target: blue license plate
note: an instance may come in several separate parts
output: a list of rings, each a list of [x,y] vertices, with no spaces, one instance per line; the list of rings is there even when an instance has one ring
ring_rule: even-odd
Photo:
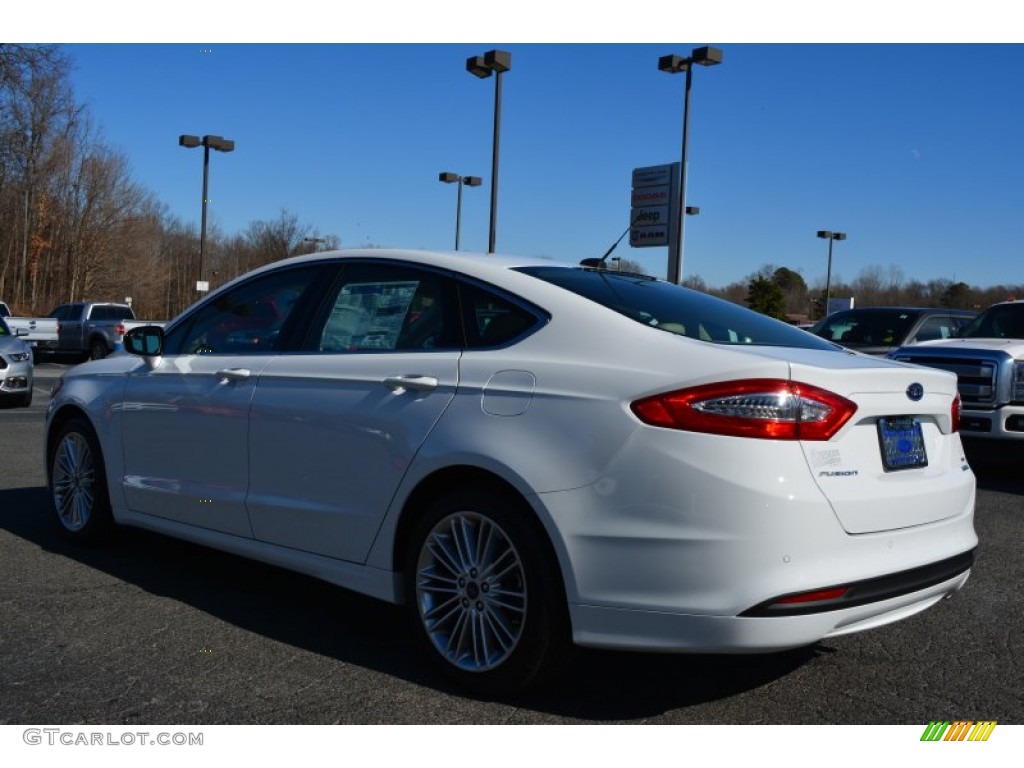
[[[927,457],[920,423],[912,417],[882,417],[878,422],[878,432],[884,470],[892,471],[924,467],[928,465]]]

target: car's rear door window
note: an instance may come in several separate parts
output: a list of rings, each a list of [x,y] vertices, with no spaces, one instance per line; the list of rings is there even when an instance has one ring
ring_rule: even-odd
[[[453,279],[436,271],[383,263],[345,264],[326,304],[326,310],[314,329],[312,350],[326,352],[381,352],[407,350],[453,349],[461,346]]]

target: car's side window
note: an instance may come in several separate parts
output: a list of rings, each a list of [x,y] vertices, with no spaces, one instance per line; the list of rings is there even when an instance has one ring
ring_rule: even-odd
[[[312,348],[317,351],[339,353],[445,349],[458,348],[461,344],[454,304],[454,291],[451,278],[433,271],[375,263],[346,265],[327,304],[328,308],[320,325],[314,331]]]
[[[474,284],[462,283],[460,287],[467,347],[474,348],[499,346],[512,342],[540,324],[542,318],[494,292]]]
[[[165,354],[257,354],[282,351],[290,331],[289,323],[320,270],[318,265],[276,271],[248,281],[199,308],[194,314],[167,334],[163,345]]]

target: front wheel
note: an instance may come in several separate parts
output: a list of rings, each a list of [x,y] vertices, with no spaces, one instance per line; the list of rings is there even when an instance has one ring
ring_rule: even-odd
[[[49,489],[54,510],[62,531],[73,540],[85,543],[97,542],[107,537],[113,525],[101,449],[91,425],[84,418],[76,417],[61,426],[54,439],[48,460]]]
[[[487,695],[515,693],[537,683],[555,668],[570,645],[564,592],[553,554],[522,504],[510,503],[506,498],[482,489],[451,493],[434,504],[416,526],[411,539],[405,570],[410,611],[416,634],[445,674],[465,687]]]

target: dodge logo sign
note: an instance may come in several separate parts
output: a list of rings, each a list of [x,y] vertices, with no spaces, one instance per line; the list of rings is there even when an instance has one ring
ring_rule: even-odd
[[[906,393],[909,399],[916,402],[921,400],[924,394],[924,390],[922,385],[918,383],[913,383],[907,387]]]

